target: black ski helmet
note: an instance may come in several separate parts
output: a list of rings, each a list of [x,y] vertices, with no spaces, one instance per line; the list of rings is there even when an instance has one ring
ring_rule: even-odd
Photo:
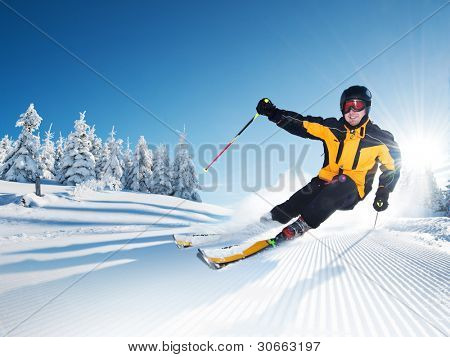
[[[341,112],[343,112],[343,108],[344,104],[347,100],[354,99],[363,100],[366,104],[366,111],[368,115],[368,113],[370,109],[371,103],[372,95],[368,88],[367,88],[363,86],[352,86],[343,91],[343,92],[341,96],[340,103]]]

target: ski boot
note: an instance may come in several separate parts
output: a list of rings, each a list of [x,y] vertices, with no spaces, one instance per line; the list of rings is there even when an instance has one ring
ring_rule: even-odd
[[[311,228],[303,219],[301,215],[296,221],[289,225],[284,228],[280,234],[283,239],[287,240],[291,240],[302,235]]]

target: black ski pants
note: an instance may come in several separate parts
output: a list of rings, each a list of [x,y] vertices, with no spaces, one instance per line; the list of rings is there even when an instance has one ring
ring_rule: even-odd
[[[317,177],[313,178],[308,184],[291,196],[288,200],[272,209],[272,219],[284,224],[289,222],[291,219],[301,215],[305,222],[312,228],[316,228],[337,210],[351,210],[360,200],[356,185],[348,176],[341,175],[336,177],[330,182],[323,181]]]

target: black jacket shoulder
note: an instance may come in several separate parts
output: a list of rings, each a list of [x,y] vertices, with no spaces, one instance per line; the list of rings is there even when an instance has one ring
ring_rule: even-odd
[[[382,143],[388,146],[391,146],[396,145],[394,137],[392,133],[386,130],[382,129],[377,125],[372,122],[369,122],[369,126],[368,124],[366,130],[366,135],[373,138],[373,139],[378,140]]]
[[[340,129],[344,128],[344,126],[341,120],[338,119],[333,117],[329,117],[331,118],[327,118],[323,119],[322,125],[329,128]]]

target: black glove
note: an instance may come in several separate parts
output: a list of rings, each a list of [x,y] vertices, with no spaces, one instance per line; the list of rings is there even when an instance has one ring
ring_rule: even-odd
[[[276,110],[276,106],[267,98],[264,98],[260,100],[256,108],[257,113],[261,115],[263,115],[269,117],[274,114]]]
[[[388,205],[389,191],[383,187],[379,187],[376,193],[376,196],[373,205],[374,209],[378,212],[385,211],[388,207]]]

